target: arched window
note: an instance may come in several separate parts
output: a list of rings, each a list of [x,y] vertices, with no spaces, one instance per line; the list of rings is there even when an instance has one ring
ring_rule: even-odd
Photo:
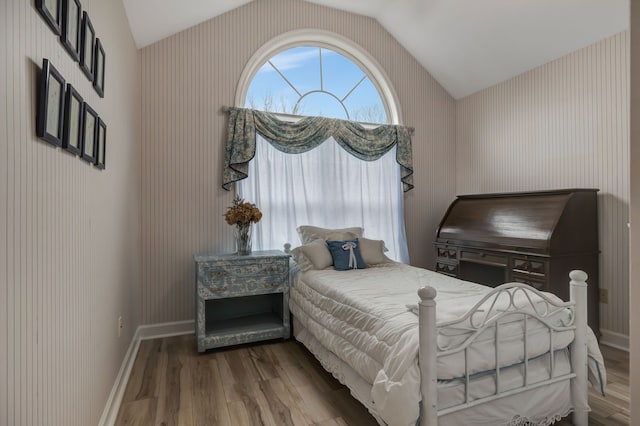
[[[322,116],[369,123],[388,123],[386,107],[372,80],[360,66],[342,54],[330,49],[318,46],[300,46],[291,48],[276,54],[265,62],[253,78],[245,100],[245,107],[271,112],[310,116]]]
[[[237,183],[239,196],[257,204],[264,213],[262,221],[256,226],[253,245],[257,249],[281,248],[286,241],[295,246],[299,245],[296,226],[312,225],[330,228],[363,226],[367,238],[384,240],[389,249],[388,256],[400,261],[409,262],[404,228],[403,199],[395,148],[376,161],[362,161],[345,152],[332,138],[318,147],[302,154],[286,154],[274,148],[263,138],[258,135],[254,160],[249,163],[249,177]],[[253,56],[240,79],[236,101],[239,106],[280,114],[286,119],[296,120],[295,116],[321,116],[361,122],[373,126],[377,124],[399,124],[400,116],[394,93],[383,71],[366,52],[351,42],[332,33],[301,31],[284,35],[268,43]]]
[[[276,37],[263,45],[250,59],[240,77],[236,93],[235,105],[241,107],[251,107],[251,97],[258,110],[258,102],[271,92],[272,100],[280,101],[281,93],[276,91],[275,87],[290,88],[283,79],[274,78],[278,73],[274,70],[270,76],[268,62],[273,58],[277,67],[288,79],[291,74],[291,59],[298,60],[297,65],[303,64],[305,57],[282,55],[288,51],[307,50],[309,55],[317,59],[316,78],[311,77],[305,82],[295,78],[291,82],[299,85],[304,95],[311,87],[320,88],[319,72],[324,72],[322,88],[336,96],[345,95],[349,92],[333,89],[342,85],[353,87],[357,81],[347,81],[341,82],[342,72],[359,70],[366,79],[357,91],[364,94],[371,93],[372,87],[376,91],[380,104],[386,115],[386,121],[375,121],[378,123],[401,124],[402,120],[397,96],[384,70],[367,51],[350,40],[332,32],[314,29],[304,29],[289,32]],[[262,79],[266,76],[272,78],[271,83],[265,79],[264,82],[272,84],[271,88],[260,92],[255,90],[250,94],[254,82]],[[321,71],[320,62],[321,58],[318,47],[329,53],[329,63],[326,56],[322,59],[325,63],[324,71]],[[367,104],[356,105],[355,103],[346,107],[351,109],[350,114],[355,113],[358,108]],[[288,63],[276,59],[281,54],[283,59],[289,59]],[[351,116],[351,120],[369,122]],[[352,96],[351,101],[362,99],[357,96]],[[312,101],[302,101],[311,105]],[[261,70],[266,73],[259,76]],[[284,111],[271,111],[282,113]]]

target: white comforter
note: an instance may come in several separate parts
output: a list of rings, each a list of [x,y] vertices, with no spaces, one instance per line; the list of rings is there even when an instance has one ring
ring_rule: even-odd
[[[297,276],[291,291],[290,308],[299,321],[328,349],[353,368],[363,379],[372,384],[372,398],[378,414],[390,425],[414,425],[419,414],[419,391],[420,375],[417,363],[418,347],[418,317],[406,307],[416,303],[418,289],[428,284],[437,290],[437,322],[458,319],[492,289],[487,287],[459,280],[419,268],[394,263],[384,266],[355,271],[315,270],[302,273]],[[505,344],[501,353],[501,367],[522,361],[521,322],[513,322],[504,327],[499,340]],[[470,373],[495,369],[493,334],[480,337],[470,353],[473,362]],[[446,380],[464,376],[464,362],[461,354],[438,358],[438,379]],[[549,344],[548,331],[541,329],[529,333],[529,356],[534,357],[548,350]],[[554,337],[554,349],[566,347],[572,339],[572,332],[566,332]],[[460,338],[454,332],[452,336],[439,336],[439,344],[444,345]],[[518,336],[514,338],[509,332],[515,332]]]

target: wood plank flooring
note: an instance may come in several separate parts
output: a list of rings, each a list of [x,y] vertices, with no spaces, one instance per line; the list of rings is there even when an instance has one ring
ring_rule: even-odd
[[[630,425],[629,398],[629,353],[607,346],[601,345],[600,348],[603,355],[607,372],[607,378],[606,397],[603,397],[590,388],[589,393],[589,404],[592,410],[589,415],[589,426],[599,426]],[[563,421],[556,423],[563,426],[572,424],[566,419],[561,420]]]
[[[142,342],[125,392],[116,425],[196,425],[265,426],[300,425],[335,426],[377,426],[376,422],[363,406],[350,395],[349,390],[332,377],[303,346],[294,340],[278,341],[213,350],[203,354],[197,354],[195,335],[185,335]],[[607,398],[603,398],[590,391],[590,404],[592,408],[589,418],[590,425],[629,425],[629,408],[628,353],[607,347],[602,347],[608,374]],[[558,424],[569,425],[568,419]]]

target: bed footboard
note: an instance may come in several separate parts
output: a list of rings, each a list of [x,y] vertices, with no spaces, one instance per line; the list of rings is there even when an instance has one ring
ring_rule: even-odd
[[[573,420],[574,425],[583,426],[588,426],[588,416],[589,408],[586,402],[588,399],[588,361],[587,338],[587,285],[586,281],[588,277],[586,272],[575,270],[570,273],[570,299],[575,305],[574,309],[575,337],[571,349],[571,357],[572,369],[576,376],[571,383],[572,402],[574,407]]]
[[[423,287],[417,292],[420,298],[419,309],[419,361],[420,365],[422,406],[420,426],[436,426],[440,416],[562,381],[571,380],[571,398],[574,409],[573,420],[574,425],[588,425],[587,332],[587,274],[577,270],[570,273],[571,301],[558,303],[532,287],[519,283],[504,284],[496,288],[488,294],[466,314],[461,318],[446,323],[436,324],[436,290],[431,287]],[[523,332],[523,353],[527,355],[527,321],[530,317],[548,327],[550,371],[549,379],[533,384],[527,383],[528,367],[528,357],[524,355],[524,386],[506,391],[501,391],[500,378],[500,340],[495,338],[495,383],[495,394],[472,400],[468,392],[470,380],[469,365],[465,361],[465,403],[443,409],[438,408],[437,358],[443,356],[462,351],[468,360],[468,349],[479,334],[490,328],[494,329],[497,337],[501,322],[506,316],[519,315],[524,322]],[[571,370],[570,374],[554,375],[554,348],[553,343],[554,333],[563,332],[573,329],[575,336],[570,348]],[[469,330],[469,337],[454,347],[447,346],[443,348],[438,346],[438,336],[441,330],[452,326],[463,327]],[[571,314],[569,323],[555,324],[549,318],[560,310],[568,310]],[[518,304],[515,297],[519,297]]]
[[[417,292],[420,298],[419,309],[419,363],[421,378],[421,383],[420,387],[422,398],[422,410],[420,419],[420,426],[437,425],[437,339],[436,316],[436,305],[435,298],[437,293],[435,289],[431,287],[423,287]]]

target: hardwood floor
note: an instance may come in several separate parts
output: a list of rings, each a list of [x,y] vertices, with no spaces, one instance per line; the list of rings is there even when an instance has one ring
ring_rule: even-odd
[[[590,388],[589,393],[589,404],[592,410],[589,415],[589,425],[599,426],[628,425],[630,424],[629,399],[629,353],[614,348],[602,345],[600,348],[604,358],[607,371],[607,378],[606,397],[603,397]],[[564,420],[556,424],[567,425],[571,424],[568,420]]]
[[[273,342],[220,349],[198,355],[194,335],[185,335],[142,342],[126,389],[116,425],[250,425],[263,425],[374,426],[378,424],[364,407],[351,396],[348,390],[323,369],[311,354],[295,340]],[[607,397],[603,398],[590,391],[590,425],[629,425],[629,408],[628,353],[607,347],[602,347],[608,374]],[[558,424],[571,424],[565,420]]]

